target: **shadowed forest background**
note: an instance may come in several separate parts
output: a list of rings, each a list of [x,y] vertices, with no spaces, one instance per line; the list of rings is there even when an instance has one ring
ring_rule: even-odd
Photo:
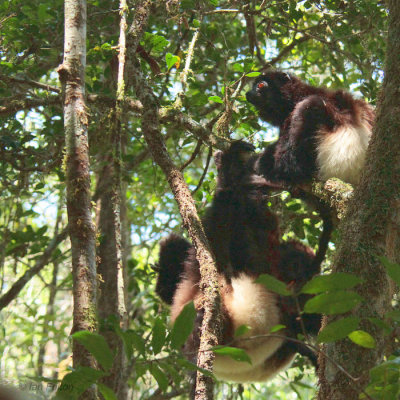
[[[377,121],[377,146],[369,153],[367,171],[354,198],[352,187],[315,185],[310,191],[328,201],[334,211],[336,224],[322,272],[345,272],[359,276],[361,283],[353,289],[363,298],[361,306],[344,315],[326,317],[325,325],[345,318],[319,338],[324,353],[335,361],[319,370],[319,379],[308,361],[297,356],[291,368],[266,383],[238,385],[218,381],[212,389],[216,399],[311,399],[317,396],[317,381],[323,386],[318,399],[371,399],[394,400],[400,395],[400,370],[398,285],[400,281],[400,181],[399,94],[400,6],[395,1],[361,0],[294,1],[290,0],[238,1],[207,0],[121,1],[87,0],[86,37],[65,40],[64,25],[68,7],[84,7],[84,0],[34,0],[28,1],[10,0],[0,5],[0,385],[14,385],[33,398],[50,398],[58,391],[59,398],[152,399],[187,399],[190,391],[189,375],[196,369],[178,350],[186,337],[170,328],[168,310],[154,293],[159,240],[172,231],[188,237],[181,215],[191,237],[199,237],[192,206],[182,195],[181,171],[200,217],[213,197],[217,175],[212,155],[216,149],[225,149],[232,139],[247,139],[260,151],[277,138],[278,130],[261,121],[244,96],[254,77],[269,67],[290,72],[312,85],[346,90],[385,111]],[[316,249],[321,231],[321,218],[310,207],[284,190],[272,195],[268,205],[279,217],[283,240],[294,238]],[[86,45],[86,62],[69,61],[63,51],[76,39],[82,56]],[[338,285],[326,288],[332,299],[349,286],[339,279]],[[328,385],[329,373],[342,367],[345,372]],[[354,254],[339,245],[341,237],[355,249]],[[199,399],[213,398],[205,392]]]

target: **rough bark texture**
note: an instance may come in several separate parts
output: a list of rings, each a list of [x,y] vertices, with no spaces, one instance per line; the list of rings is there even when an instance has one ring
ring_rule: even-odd
[[[400,262],[400,247],[399,243],[400,221],[399,215],[400,197],[400,141],[399,137],[400,127],[400,99],[398,91],[400,86],[400,64],[398,58],[400,51],[400,3],[394,0],[388,0],[390,12],[387,54],[383,87],[378,107],[376,125],[367,156],[366,168],[359,186],[355,191],[353,199],[349,202],[347,214],[341,226],[341,239],[335,264],[335,271],[345,271],[358,275],[364,282],[359,289],[359,294],[366,299],[353,313],[362,319],[361,328],[374,336],[377,344],[376,349],[366,349],[353,344],[348,340],[343,340],[325,347],[326,353],[344,367],[353,378],[359,378],[356,382],[346,376],[322,356],[322,364],[319,370],[320,380],[320,390],[318,399],[322,400],[357,399],[360,391],[368,384],[368,370],[382,360],[385,343],[385,337],[377,327],[368,322],[367,317],[382,317],[391,307],[392,284],[376,256],[385,255],[393,262]],[[325,322],[329,322],[333,319],[328,317]]]
[[[325,182],[314,182],[311,189],[309,188],[304,190],[310,193],[323,200],[327,204],[328,204],[338,220],[341,220],[344,216],[346,212],[348,203],[353,194],[353,190],[352,186],[339,180],[340,179],[332,178]]]
[[[154,160],[161,168],[166,176],[178,205],[184,226],[187,230],[196,250],[196,256],[199,262],[201,276],[200,287],[204,294],[204,315],[201,330],[201,338],[197,366],[212,371],[214,356],[213,351],[206,351],[211,347],[217,345],[220,332],[219,322],[220,310],[220,301],[216,267],[209,249],[209,245],[206,237],[192,197],[181,172],[173,163],[167,151],[160,132],[159,117],[159,108],[157,99],[143,76],[138,62],[135,57],[135,48],[147,22],[152,1],[144,0],[137,4],[134,22],[129,32],[127,47],[131,51],[131,55],[134,65],[133,83],[137,96],[143,105],[142,122],[142,130],[147,144]],[[198,372],[196,380],[195,399],[207,400],[213,398],[213,379]]]
[[[111,118],[110,128],[105,138],[107,142],[105,146],[109,151],[105,150],[104,167],[100,174],[99,179],[103,188],[100,194],[100,215],[98,228],[100,233],[100,238],[98,272],[101,277],[98,305],[99,316],[102,321],[106,321],[112,316],[116,318],[120,328],[127,329],[128,323],[125,294],[125,284],[122,260],[121,225],[121,122],[122,112],[121,105],[124,95],[124,83],[123,76],[124,72],[125,56],[126,2],[122,0],[120,4],[121,16],[119,60],[116,109]],[[127,361],[121,338],[104,323],[100,331],[105,337],[110,347],[116,354],[113,365],[109,375],[103,379],[103,383],[112,388],[118,399],[122,400],[127,398]]]
[[[65,0],[65,28],[64,57],[63,64],[57,69],[65,92],[64,105],[64,125],[66,140],[66,174],[67,206],[72,256],[73,290],[74,309],[73,314],[73,332],[81,330],[95,331],[97,327],[96,314],[96,294],[97,282],[95,252],[95,231],[91,213],[90,177],[89,172],[88,125],[87,109],[85,102],[85,86],[84,81],[86,61],[86,0]],[[78,342],[74,341],[73,346],[73,361],[74,367],[81,366],[96,367],[94,358]],[[96,399],[95,389],[88,389],[81,397],[85,399]]]
[[[201,277],[200,288],[204,294],[204,314],[198,358],[198,367],[212,371],[214,353],[206,350],[218,344],[219,330],[219,318],[220,302],[216,267],[210,252],[208,243],[192,197],[181,172],[173,163],[168,154],[160,134],[156,100],[145,88],[145,80],[138,79],[136,88],[142,90],[137,92],[146,109],[142,117],[142,128],[153,159],[161,168],[166,176],[178,205],[184,226],[187,230],[196,250],[196,257],[199,261]],[[197,372],[195,399],[213,399],[213,379]]]
[[[103,383],[112,388],[119,399],[126,399],[126,368],[127,364],[122,341],[110,328],[106,322],[111,316],[115,317],[122,329],[127,329],[127,314],[125,300],[125,286],[122,262],[120,206],[120,197],[119,188],[116,184],[116,177],[112,160],[109,160],[109,164],[104,167],[99,177],[102,183],[108,184],[102,192],[98,204],[100,208],[100,216],[98,226],[100,236],[98,272],[101,279],[99,287],[98,312],[100,320],[104,322],[101,326],[100,332],[104,335],[110,347],[116,354],[110,375],[105,378]]]

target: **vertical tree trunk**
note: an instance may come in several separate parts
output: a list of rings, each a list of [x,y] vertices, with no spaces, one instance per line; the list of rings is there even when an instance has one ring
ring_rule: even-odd
[[[100,176],[101,184],[104,188],[100,196],[100,203],[101,207],[99,223],[99,229],[101,236],[99,251],[100,258],[98,267],[98,271],[102,278],[98,306],[99,316],[103,321],[112,316],[116,317],[120,328],[127,329],[128,323],[125,294],[125,275],[123,270],[122,257],[121,220],[121,167],[122,159],[121,155],[122,105],[124,98],[124,73],[126,44],[126,17],[127,7],[126,0],[120,0],[120,13],[121,17],[119,47],[119,60],[116,109],[112,117],[111,129],[107,136],[110,140],[107,147],[111,150],[105,158],[105,165]],[[122,341],[115,333],[104,326],[101,332],[105,337],[110,347],[116,354],[111,372],[103,381],[106,385],[113,389],[119,400],[127,399],[127,362]]]
[[[210,251],[210,247],[205,234],[192,197],[181,172],[174,164],[169,156],[161,134],[158,116],[158,101],[142,74],[140,65],[135,55],[137,45],[144,31],[150,13],[151,1],[143,0],[136,3],[134,20],[129,32],[129,43],[128,47],[134,68],[133,78],[133,84],[137,96],[143,105],[142,124],[142,132],[154,160],[164,172],[178,205],[184,226],[187,230],[196,250],[196,257],[199,263],[201,279],[199,284],[204,296],[203,306],[204,310],[197,365],[212,372],[214,357],[214,353],[208,349],[218,344],[220,333],[220,300],[216,266]],[[214,384],[211,377],[205,375],[198,371],[196,379],[195,400],[212,400]]]
[[[385,337],[377,327],[367,320],[371,317],[381,318],[391,309],[392,284],[377,257],[385,255],[393,262],[400,261],[400,147],[400,99],[398,91],[400,84],[400,65],[398,57],[400,53],[400,3],[395,0],[389,0],[389,22],[388,43],[385,70],[385,77],[378,107],[376,124],[369,148],[365,170],[360,185],[356,189],[341,228],[341,239],[335,263],[335,271],[353,273],[364,280],[358,291],[365,300],[359,308],[354,310],[353,314],[361,318],[361,328],[371,334],[376,339],[376,348],[368,349],[355,345],[347,339],[325,346],[326,353],[347,370],[356,381],[351,379],[322,356],[321,359],[319,400],[356,399],[368,382],[368,370],[382,360],[385,344]],[[333,317],[327,317],[325,322],[333,321]]]
[[[127,315],[125,301],[125,286],[122,262],[121,244],[120,197],[119,187],[116,183],[117,178],[112,159],[108,159],[108,163],[101,172],[99,179],[104,185],[104,189],[101,194],[99,203],[100,207],[100,215],[98,227],[100,234],[98,273],[101,277],[99,291],[98,310],[100,321],[106,321],[113,315],[122,329],[127,329]],[[107,323],[102,324],[101,332],[105,337],[110,347],[116,354],[110,375],[103,380],[106,385],[113,389],[119,400],[126,399],[126,373],[127,363],[121,339],[107,327]]]
[[[81,330],[95,331],[97,326],[96,313],[96,295],[97,281],[95,257],[95,229],[92,221],[91,208],[89,151],[88,144],[88,118],[85,97],[86,37],[86,0],[65,0],[65,22],[64,55],[63,64],[57,69],[64,89],[64,125],[66,140],[66,176],[67,206],[72,256],[73,290],[74,307],[73,316],[73,332]],[[97,367],[94,358],[78,343],[74,340],[73,347],[73,361],[74,367],[80,366]],[[94,389],[88,389],[81,397],[85,399],[96,399],[96,393]]]
[[[220,302],[217,272],[213,258],[210,252],[210,248],[194,203],[193,199],[181,172],[173,163],[167,152],[159,130],[158,113],[155,98],[151,96],[145,81],[139,78],[136,82],[136,92],[143,104],[145,110],[142,116],[142,129],[144,133],[146,142],[155,161],[161,168],[166,176],[174,196],[177,202],[184,226],[187,230],[196,250],[196,257],[199,263],[201,279],[199,286],[204,296],[204,313],[201,331],[200,344],[197,361],[198,367],[212,371],[213,367],[214,355],[209,349],[218,344],[220,333]],[[213,379],[198,371],[196,379],[195,400],[213,400]],[[134,79],[138,77],[140,73],[137,69],[137,75]]]
[[[49,298],[48,303],[46,307],[46,316],[52,316],[54,313],[54,305],[57,292],[57,282],[58,268],[59,266],[56,260],[53,264],[53,274],[49,289]],[[43,342],[39,348],[37,365],[37,374],[39,377],[43,376],[43,368],[46,351],[46,342]],[[48,332],[50,324],[49,320],[43,320],[42,338],[48,338]],[[54,326],[54,322],[50,323]]]

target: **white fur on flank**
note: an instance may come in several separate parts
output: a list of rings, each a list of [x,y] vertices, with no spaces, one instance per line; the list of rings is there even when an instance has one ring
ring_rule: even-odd
[[[371,135],[371,131],[366,124],[361,124],[360,126],[346,125],[339,128],[336,132],[332,133],[321,132],[318,137],[319,143],[317,146],[317,164],[319,171],[319,179],[324,180],[335,177],[353,185],[359,181],[362,168],[364,167],[365,158],[368,145]]]
[[[232,291],[225,296],[224,300],[225,306],[232,320],[234,330],[243,325],[248,325],[251,329],[234,343],[229,345],[244,349],[251,359],[252,364],[236,361],[231,358],[226,356],[216,355],[214,363],[214,374],[219,378],[238,382],[261,381],[278,372],[280,368],[269,366],[266,360],[280,347],[283,342],[283,338],[271,337],[262,337],[245,340],[242,339],[260,335],[268,335],[272,327],[280,323],[280,314],[277,296],[273,293],[267,290],[263,285],[254,283],[254,278],[247,275],[240,275],[239,277],[232,280]]]

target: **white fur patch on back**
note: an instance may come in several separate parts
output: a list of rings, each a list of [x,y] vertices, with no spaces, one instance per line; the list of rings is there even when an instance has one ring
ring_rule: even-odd
[[[244,349],[251,359],[252,364],[236,361],[226,356],[216,355],[214,363],[214,374],[218,377],[224,379],[242,382],[251,381],[259,381],[264,380],[279,370],[266,367],[265,362],[281,345],[285,339],[277,337],[267,337],[272,327],[280,323],[280,311],[278,305],[277,295],[269,291],[261,284],[254,283],[254,278],[244,274],[232,280],[232,292],[229,293],[224,300],[226,308],[232,320],[234,330],[243,325],[249,326],[250,330],[238,338],[234,343],[229,345]],[[263,337],[253,338],[251,337],[263,335]]]
[[[371,131],[366,123],[359,126],[346,125],[339,128],[336,132],[330,133],[321,131],[318,136],[319,142],[317,146],[317,163],[319,179],[324,180],[335,177],[353,185],[359,181],[362,168],[364,167],[365,158],[368,145],[371,135]]]

